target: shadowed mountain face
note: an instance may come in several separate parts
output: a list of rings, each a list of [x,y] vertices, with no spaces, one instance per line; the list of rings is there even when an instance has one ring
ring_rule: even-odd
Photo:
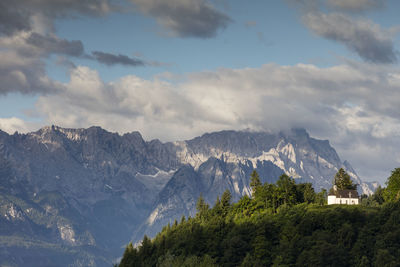
[[[124,245],[131,240],[136,241],[142,238],[143,234],[154,235],[164,225],[183,216],[194,215],[196,199],[202,194],[207,202],[212,203],[227,189],[231,191],[235,201],[249,192],[249,175],[255,167],[264,182],[275,182],[283,172],[302,182],[312,182],[317,190],[330,187],[333,176],[340,167],[346,168],[363,193],[370,193],[371,187],[360,180],[348,162],[342,162],[329,142],[313,139],[303,130],[294,130],[287,134],[279,134],[225,131],[207,134],[190,140],[164,144],[157,139],[146,143],[138,132],[121,135],[108,132],[98,127],[83,129],[67,129],[51,126],[32,133],[9,135],[0,131],[0,265],[23,265],[34,260],[39,265],[110,266],[112,259],[121,255]]]

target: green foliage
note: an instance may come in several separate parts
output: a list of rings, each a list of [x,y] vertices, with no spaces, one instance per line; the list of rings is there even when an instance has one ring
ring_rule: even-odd
[[[349,175],[343,168],[340,168],[338,172],[336,174],[334,178],[334,185],[336,185],[339,190],[346,189],[356,190],[356,185],[354,184],[353,183]]]
[[[384,202],[384,193],[385,191],[380,185],[376,190],[372,196],[372,200],[376,202],[377,204],[382,205]]]
[[[164,256],[159,258],[157,265],[157,266],[162,267],[194,267],[192,266],[201,267],[216,267],[215,260],[214,260],[208,255],[204,255],[203,257],[191,256],[186,258],[181,256],[177,257],[175,257],[168,253],[168,254]]]
[[[256,184],[256,194],[251,198],[245,195],[236,203],[231,204],[231,194],[227,190],[216,202],[211,210],[200,196],[197,205],[198,214],[194,217],[182,220],[174,226],[166,226],[152,241],[146,236],[137,250],[128,244],[123,257],[120,266],[358,266],[398,266],[397,260],[400,256],[400,201],[381,203],[383,191],[377,191],[376,196],[365,197],[378,205],[358,206],[337,205],[325,206],[327,190],[316,193],[310,184],[296,184],[292,178],[282,174],[276,184]]]
[[[277,184],[278,188],[277,195],[278,193],[278,198],[280,201],[280,203],[291,205],[295,204],[297,202],[296,195],[296,185],[294,179],[291,178],[285,174],[284,174],[279,177],[279,179],[276,184]]]
[[[231,198],[232,198],[231,194],[229,190],[225,190],[221,198],[221,203],[222,207],[227,208],[229,208],[231,204]]]
[[[315,199],[315,203],[316,203],[321,206],[326,204],[327,200],[327,191],[324,189],[322,189],[317,195],[316,193]]]
[[[137,251],[133,246],[132,243],[129,243],[126,248],[124,252],[123,257],[121,261],[119,266],[134,266],[134,263],[138,260]]]
[[[250,177],[250,187],[252,191],[252,195],[255,196],[257,195],[257,191],[259,191],[259,189],[262,185],[261,181],[260,180],[259,176],[256,170],[253,170]]]
[[[400,168],[397,168],[393,170],[391,175],[387,180],[386,184],[387,186],[384,195],[384,199],[387,201],[396,201],[400,199]]]
[[[205,218],[207,215],[209,210],[209,206],[205,201],[202,195],[201,194],[196,204],[197,215],[200,218]]]

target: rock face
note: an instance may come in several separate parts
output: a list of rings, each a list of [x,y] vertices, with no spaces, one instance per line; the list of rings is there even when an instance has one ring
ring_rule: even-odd
[[[317,191],[331,186],[332,178],[340,167],[344,167],[359,186],[360,193],[372,193],[373,186],[362,182],[348,162],[342,162],[328,141],[317,140],[310,137],[305,130],[293,130],[289,133],[270,134],[241,131],[225,131],[207,134],[190,140],[164,144],[157,139],[146,143],[138,132],[121,135],[108,132],[98,127],[83,129],[67,129],[51,126],[32,133],[9,135],[0,131],[0,265],[27,264],[33,257],[39,266],[52,264],[82,266],[110,266],[111,260],[121,255],[124,245],[131,240],[138,241],[146,234],[153,236],[164,225],[170,223],[184,215],[189,216],[195,214],[195,203],[200,194],[211,204],[227,189],[231,191],[235,201],[249,192],[249,177],[252,170],[257,169],[263,182],[275,182],[282,173],[286,173],[300,182],[312,182]]]

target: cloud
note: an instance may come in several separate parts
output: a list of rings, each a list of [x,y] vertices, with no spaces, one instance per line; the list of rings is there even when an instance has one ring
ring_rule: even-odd
[[[66,57],[84,58],[97,61],[108,66],[119,64],[129,66],[165,66],[166,64],[154,61],[146,61],[129,57],[121,54],[115,55],[94,50],[93,55],[85,55],[82,41],[69,41],[58,37],[54,35],[41,35],[41,34],[22,31],[10,36],[4,36],[0,37],[0,56],[2,60],[0,60],[0,95],[4,95],[13,92],[18,92],[23,94],[48,93],[54,93],[62,87],[62,84],[48,77],[46,73],[44,58],[47,58],[53,54],[57,55],[55,63],[64,66],[68,69],[76,67],[74,63]]]
[[[56,36],[44,36],[37,33],[32,33],[27,40],[27,43],[43,50],[48,54],[53,54],[51,53],[78,57],[84,54],[84,48],[82,42],[76,40],[72,41],[64,40],[66,39],[61,39]]]
[[[107,65],[110,66],[118,64],[122,65],[131,66],[142,66],[146,65],[145,62],[139,59],[129,57],[125,55],[118,54],[118,55],[98,51],[94,51],[93,53],[92,51],[93,58],[99,62]]]
[[[110,3],[112,1],[104,0],[87,1],[75,0],[56,0],[58,1],[50,0],[2,0],[0,3],[0,33],[9,35],[21,30],[28,31],[33,30],[36,17],[49,18],[47,27],[53,27],[53,20],[58,17],[63,17],[77,15],[100,16],[108,13],[111,11],[116,9],[116,7]]]
[[[58,18],[84,16],[102,16],[114,12],[131,12],[129,3],[133,3],[139,11],[155,18],[159,24],[169,31],[170,35],[182,37],[189,37],[210,38],[215,36],[219,30],[223,29],[232,21],[227,15],[218,10],[207,0],[170,0],[166,1],[158,0],[125,0],[121,1],[105,0],[91,0],[87,1],[77,0],[9,0],[2,0],[0,3],[0,34],[11,35],[19,31],[35,31],[41,33],[47,33],[45,29],[43,32],[34,27],[44,27],[48,30],[54,28],[54,20]],[[45,23],[41,23],[40,20],[45,20]]]
[[[231,19],[226,15],[218,10],[206,0],[170,0],[166,1],[156,0],[130,0],[135,4],[136,4],[140,11],[156,18],[157,22],[170,32],[171,35],[182,37],[189,37],[210,38],[216,36],[218,30],[223,29],[231,22]]]
[[[5,0],[0,2],[0,81],[0,95],[4,95],[14,91],[24,94],[44,94],[56,92],[62,85],[47,76],[45,68],[45,60],[51,55],[56,55],[56,64],[62,64],[68,68],[75,68],[74,64],[68,57],[92,59],[108,65],[121,64],[135,66],[147,65],[154,66],[162,63],[152,62],[146,64],[140,60],[121,55],[115,55],[98,51],[94,52],[93,56],[88,57],[85,53],[83,43],[78,40],[68,40],[58,37],[55,32],[54,23],[55,18],[81,15],[90,16],[101,16],[117,8],[107,0],[85,1],[56,0],[21,0],[17,1]]]
[[[400,96],[400,72],[399,68],[349,62],[345,64],[326,68],[300,64],[293,66],[265,65],[260,68],[232,69],[220,69],[214,72],[193,73],[181,78],[145,80],[132,75],[107,83],[102,81],[97,72],[86,67],[78,67],[71,72],[71,81],[63,86],[59,93],[40,97],[36,105],[37,110],[49,124],[56,124],[66,127],[87,127],[93,125],[100,125],[112,131],[126,132],[138,130],[147,138],[158,138],[165,140],[188,139],[206,132],[226,129],[283,130],[295,127],[303,127],[316,137],[330,140],[343,159],[348,159],[363,177],[369,179],[379,179],[383,169],[389,171],[399,164],[400,153],[396,149],[400,141],[400,111],[398,107]]]
[[[37,123],[33,123],[27,122],[19,118],[13,117],[9,117],[11,118],[0,118],[0,130],[1,130],[10,134],[14,134],[16,132],[24,133],[35,130],[37,129],[38,125]]]
[[[135,76],[127,76],[110,83],[102,82],[97,72],[85,67],[78,67],[72,70],[70,83],[65,84],[65,89],[59,94],[48,95],[40,97],[37,103],[37,109],[49,120],[57,124],[74,126],[94,124],[121,131],[131,131],[133,125],[139,129],[144,129],[145,133],[156,132],[161,129],[167,133],[171,133],[172,139],[176,129],[183,125],[189,129],[193,127],[191,119],[197,116],[201,117],[204,111],[200,109],[185,96],[176,91],[171,84],[158,80],[150,81],[141,79]],[[151,124],[153,129],[148,128]],[[182,128],[182,133],[186,130]],[[50,111],[55,108],[54,112]]]
[[[359,12],[381,8],[384,6],[384,0],[327,0],[327,5],[334,8],[342,11],[353,12]]]
[[[30,20],[26,10],[20,10],[14,5],[13,5],[11,1],[3,0],[5,1],[0,1],[0,33],[7,34],[11,34],[16,31],[26,30],[30,30]]]
[[[79,57],[83,55],[84,51],[83,45],[81,41],[71,41],[60,38],[56,36],[54,26],[54,19],[61,17],[82,15],[99,16],[110,11],[112,7],[108,0],[85,1],[75,0],[20,0],[16,1],[12,0],[1,0],[0,6],[0,95],[12,92],[17,92],[25,94],[32,94],[36,93],[45,94],[55,92],[60,89],[62,85],[56,81],[54,81],[47,76],[43,59],[52,54],[67,56]]]
[[[46,74],[44,62],[37,58],[26,57],[13,51],[0,51],[0,91],[0,95],[12,92],[17,92],[25,94],[41,93],[45,94],[59,90],[63,86],[59,83],[50,79]]]
[[[47,76],[43,58],[53,53],[76,55],[81,53],[82,49],[80,42],[71,42],[53,37],[45,37],[35,33],[22,31],[10,36],[0,36],[0,82],[0,95],[4,95],[13,92],[18,92],[24,94],[30,94],[39,93],[43,94],[55,92],[62,86],[59,82],[53,80]]]
[[[319,12],[309,12],[303,16],[303,22],[310,30],[319,36],[344,44],[347,48],[356,53],[365,61],[375,63],[395,63],[397,60],[396,53],[393,42],[394,37],[392,31],[383,29],[378,25],[368,20],[355,20],[343,14],[337,13],[333,13],[327,14]]]
[[[0,4],[0,52],[2,56],[0,63],[0,95],[12,92],[18,92],[26,94],[33,93],[49,93],[59,89],[60,84],[46,76],[44,59],[52,55],[57,55],[57,64],[62,64],[70,68],[75,68],[74,64],[68,57],[91,59],[110,66],[118,64],[128,66],[166,66],[166,63],[144,60],[121,54],[115,54],[99,51],[95,51],[90,55],[85,54],[83,43],[78,40],[68,40],[57,37],[54,22],[57,18],[83,16],[101,16],[114,11],[122,12],[121,7],[115,1],[107,0],[84,1],[78,0],[21,0],[17,1],[11,0],[2,0]],[[204,0],[182,0],[164,1],[152,0],[148,1],[134,0],[135,4],[145,13],[156,17],[158,21],[176,35],[184,37],[197,37],[206,38],[214,36],[219,29],[224,28],[230,20],[227,16],[217,10],[208,2]]]

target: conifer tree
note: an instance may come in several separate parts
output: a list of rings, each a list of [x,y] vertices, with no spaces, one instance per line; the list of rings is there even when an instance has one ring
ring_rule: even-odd
[[[339,190],[348,189],[355,190],[356,188],[356,186],[352,181],[349,174],[342,168],[340,168],[338,172],[336,174],[334,178],[334,183],[337,187]]]
[[[133,246],[131,242],[127,245],[127,246],[124,252],[123,257],[121,261],[119,266],[122,267],[124,267],[133,266],[136,261],[138,260],[137,257],[137,251]]]
[[[262,185],[261,181],[260,180],[259,176],[256,170],[253,170],[250,177],[250,187],[252,191],[252,194],[255,198],[257,194],[257,192]]]
[[[229,190],[225,190],[223,194],[222,193],[221,201],[222,207],[229,207],[231,203],[231,200],[232,196]]]
[[[200,196],[197,201],[196,205],[197,215],[200,217],[204,217],[209,209],[209,206],[205,201],[201,193]]]

